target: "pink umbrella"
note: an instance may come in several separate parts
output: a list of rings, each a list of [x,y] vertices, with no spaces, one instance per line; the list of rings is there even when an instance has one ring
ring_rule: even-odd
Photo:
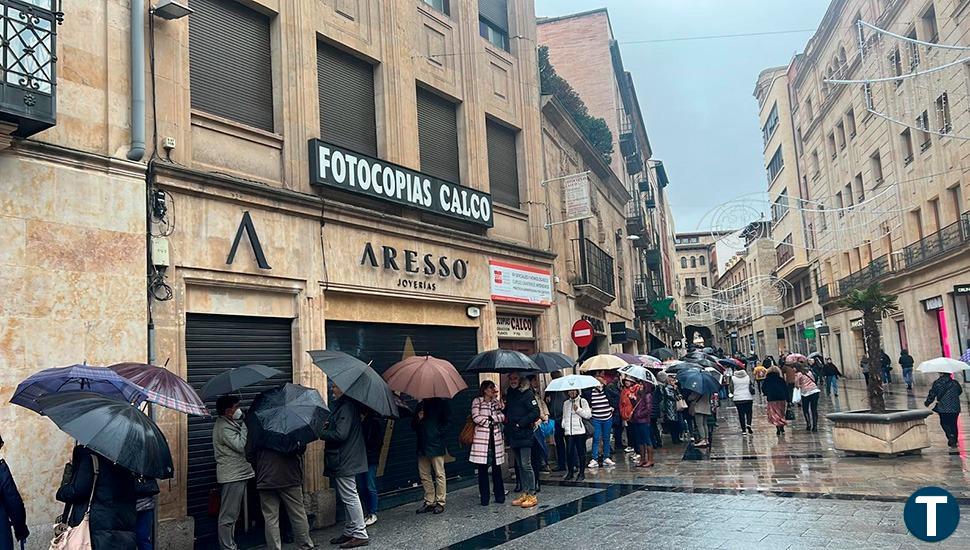
[[[417,399],[436,398],[450,398],[468,387],[456,369],[450,362],[429,356],[413,356],[405,359],[395,364],[384,373],[383,377],[392,390],[407,394]]]
[[[109,367],[114,372],[138,386],[144,389],[148,396],[146,400],[164,407],[185,413],[200,416],[210,416],[206,406],[195,390],[184,380],[175,373],[161,367],[147,364],[129,362],[116,364]]]
[[[789,362],[802,361],[806,361],[809,359],[805,355],[798,353],[791,353],[786,357],[786,361]]]

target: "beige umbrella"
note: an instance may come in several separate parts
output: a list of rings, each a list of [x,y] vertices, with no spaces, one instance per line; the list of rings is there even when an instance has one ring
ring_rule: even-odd
[[[383,376],[392,390],[407,394],[417,399],[436,398],[450,399],[460,391],[467,389],[467,385],[453,365],[448,361],[428,356],[411,356],[397,363],[385,372]]]
[[[581,363],[579,371],[585,373],[585,372],[605,370],[617,370],[628,365],[626,361],[611,354],[600,354],[587,359]]]

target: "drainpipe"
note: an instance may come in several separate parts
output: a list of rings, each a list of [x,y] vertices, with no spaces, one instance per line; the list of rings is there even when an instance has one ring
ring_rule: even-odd
[[[130,0],[130,42],[131,96],[131,143],[130,148],[126,156],[130,161],[138,161],[142,159],[145,153],[145,55],[144,30],[145,4],[144,0]]]

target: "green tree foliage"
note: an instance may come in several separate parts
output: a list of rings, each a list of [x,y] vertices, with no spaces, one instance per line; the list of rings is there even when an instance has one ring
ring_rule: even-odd
[[[883,292],[879,284],[875,283],[864,289],[854,289],[838,302],[840,306],[861,312],[863,316],[863,333],[865,346],[869,364],[869,378],[867,389],[871,413],[886,413],[883,387],[881,381],[881,357],[882,349],[878,321],[884,316],[898,311],[897,297]]]
[[[549,59],[548,46],[540,46],[538,53],[541,93],[553,95],[561,103],[589,142],[602,154],[605,161],[609,164],[614,148],[613,136],[604,119],[591,116],[586,105],[569,83],[557,74]]]

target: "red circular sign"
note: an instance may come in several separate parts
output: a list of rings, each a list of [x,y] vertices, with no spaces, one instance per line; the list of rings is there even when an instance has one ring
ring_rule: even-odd
[[[588,346],[593,342],[594,334],[594,330],[592,324],[586,320],[582,319],[575,322],[571,330],[572,341],[580,348],[584,348]]]

